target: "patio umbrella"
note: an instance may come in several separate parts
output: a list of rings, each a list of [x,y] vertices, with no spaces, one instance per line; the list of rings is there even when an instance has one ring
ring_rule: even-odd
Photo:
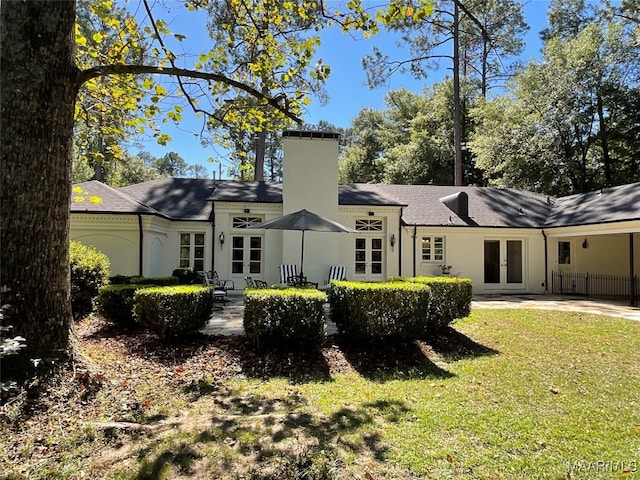
[[[297,211],[250,227],[249,228],[255,229],[302,230],[302,240],[300,270],[300,276],[303,276],[304,244],[304,239],[305,231],[332,232],[357,233],[354,229],[340,224],[336,222],[318,215],[305,209]]]

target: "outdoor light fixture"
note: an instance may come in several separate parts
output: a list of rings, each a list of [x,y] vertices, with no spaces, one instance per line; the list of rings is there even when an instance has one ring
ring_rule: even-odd
[[[396,239],[395,234],[392,233],[390,237],[390,244],[392,248],[394,247],[396,243]]]
[[[587,239],[585,238],[584,242],[582,244],[582,248],[587,249],[589,246]]]
[[[225,239],[224,232],[221,232],[219,236],[219,240],[221,245],[221,250],[224,244]]]
[[[250,209],[249,208],[245,208],[244,211],[244,213],[250,213]]]
[[[370,216],[374,216],[375,214],[375,212],[371,211],[369,211],[368,214]]]

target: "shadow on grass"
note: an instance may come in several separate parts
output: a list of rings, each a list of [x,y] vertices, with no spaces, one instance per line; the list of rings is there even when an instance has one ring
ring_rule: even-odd
[[[217,413],[211,416],[209,424],[199,424],[188,435],[176,433],[174,437],[155,438],[152,443],[136,453],[138,460],[136,479],[143,480],[167,478],[178,473],[183,477],[195,476],[201,479],[203,465],[195,463],[206,458],[206,478],[232,478],[293,480],[304,479],[324,480],[344,478],[344,451],[360,459],[372,459],[383,462],[387,459],[389,448],[384,442],[382,434],[386,425],[400,422],[412,412],[403,401],[382,400],[342,406],[329,415],[311,413],[304,397],[292,389],[274,397],[267,397],[252,393],[245,396],[220,396],[215,401]]]
[[[426,344],[430,345],[434,352],[438,354],[447,361],[453,361],[462,359],[486,356],[499,354],[499,351],[481,344],[460,332],[449,326],[429,338],[424,340]]]
[[[193,463],[203,457],[192,445],[179,444],[174,447],[166,449],[157,455],[151,457],[149,449],[142,450],[138,456],[142,458],[137,474],[134,478],[136,480],[157,480],[167,478],[168,472],[171,466],[182,474],[188,476],[193,473]]]
[[[452,377],[454,375],[436,364],[419,342],[411,341],[386,341],[373,345],[352,343],[339,338],[335,339],[348,363],[363,377],[376,381],[385,381],[399,379],[446,378]]]
[[[243,373],[252,378],[265,378],[280,377],[287,378],[291,383],[322,382],[331,380],[330,368],[319,348],[315,348],[307,350],[290,350],[275,348],[255,351],[249,347],[240,358]]]
[[[398,422],[411,411],[402,401],[379,401],[365,403],[359,406],[344,406],[328,416],[313,415],[306,411],[306,401],[295,393],[287,397],[269,399],[253,397],[249,400],[236,398],[221,400],[216,404],[225,412],[212,418],[211,428],[200,435],[199,441],[224,442],[231,443],[235,449],[244,455],[253,453],[262,461],[285,460],[285,464],[294,464],[298,461],[295,450],[301,448],[311,455],[334,456],[337,448],[345,448],[354,454],[374,457],[379,460],[384,460],[388,451],[381,438],[381,429],[384,424]]]

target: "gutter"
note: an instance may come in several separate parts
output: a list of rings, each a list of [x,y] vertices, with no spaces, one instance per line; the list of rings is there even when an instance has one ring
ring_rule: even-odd
[[[416,261],[417,247],[416,243],[417,235],[417,223],[412,226],[414,227],[413,236],[413,273],[412,277],[416,277],[416,271],[417,273],[416,266]]]
[[[635,307],[638,306],[638,298],[636,297],[634,263],[634,234],[632,231],[629,235],[629,248],[630,252],[629,256],[630,262],[630,298],[631,300],[630,305]]]
[[[143,264],[144,244],[143,246],[144,238],[142,219],[142,214],[137,214],[138,219],[139,233],[139,271],[138,275],[143,277]]]
[[[544,293],[547,294],[548,292],[548,241],[547,236],[543,228],[541,230],[544,240],[544,279],[545,277],[544,286]]]
[[[402,277],[402,232],[403,230],[402,225],[403,207],[400,208],[400,213],[398,225],[398,243],[397,241],[398,249],[398,275]]]

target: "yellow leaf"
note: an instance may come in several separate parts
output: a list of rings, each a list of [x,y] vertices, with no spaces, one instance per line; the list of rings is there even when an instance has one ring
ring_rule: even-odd
[[[85,201],[84,197],[79,196],[75,196],[77,197],[74,197],[74,202],[79,203],[81,203]]]
[[[405,14],[407,17],[412,16],[414,12],[414,8],[412,6],[408,6],[406,10]]]
[[[101,33],[97,32],[92,36],[92,39],[97,43],[101,43],[103,39],[103,37]]]
[[[80,35],[76,37],[76,44],[80,46],[86,46],[87,41],[85,37]]]
[[[95,204],[99,204],[103,202],[102,198],[97,196],[90,196],[89,198],[89,202]]]

